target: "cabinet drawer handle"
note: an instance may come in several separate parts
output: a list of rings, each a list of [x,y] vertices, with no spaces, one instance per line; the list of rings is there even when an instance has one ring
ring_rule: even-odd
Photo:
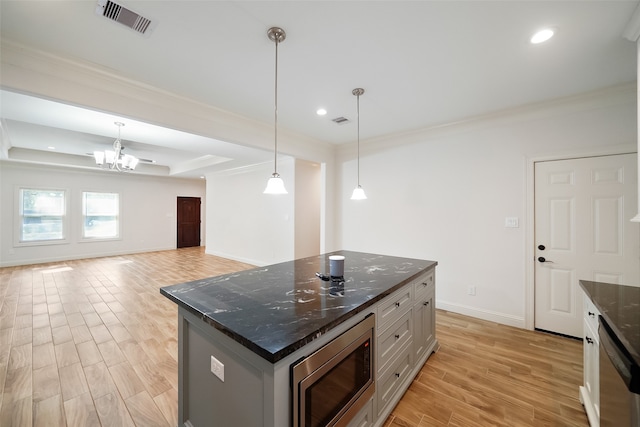
[[[395,373],[396,378],[399,378],[400,377],[400,373]]]
[[[587,336],[586,335],[585,340],[586,340],[588,344],[593,344],[594,340],[593,342],[593,339]]]
[[[399,334],[395,334],[395,338],[398,339],[400,338],[400,335]]]
[[[427,301],[423,302],[424,307],[425,306],[428,306],[429,305],[429,301]]]
[[[396,302],[395,305],[396,307],[400,307],[400,302]]]
[[[588,314],[590,317],[595,317],[595,313],[589,311]]]
[[[428,283],[427,282],[423,282],[422,285],[426,287],[427,285],[428,287]]]

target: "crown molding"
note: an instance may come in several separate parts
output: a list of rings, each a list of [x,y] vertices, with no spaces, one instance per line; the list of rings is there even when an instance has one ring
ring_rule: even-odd
[[[453,122],[444,123],[425,128],[373,138],[361,141],[360,153],[375,152],[389,148],[416,143],[429,139],[453,134],[469,132],[493,126],[540,119],[547,117],[564,115],[622,104],[637,105],[637,87],[636,82],[629,82],[575,95],[557,98],[544,101],[492,112],[481,115],[469,117]],[[347,158],[355,157],[356,149],[356,143],[339,145],[338,154],[341,158]]]
[[[114,113],[156,125],[163,126],[243,146],[265,150],[273,150],[273,124],[254,120],[141,82],[126,78],[98,65],[57,55],[3,38],[0,43],[0,70],[2,77],[2,88],[85,108]],[[319,163],[331,161],[335,158],[335,148],[332,144],[284,129],[278,129],[279,152]]]

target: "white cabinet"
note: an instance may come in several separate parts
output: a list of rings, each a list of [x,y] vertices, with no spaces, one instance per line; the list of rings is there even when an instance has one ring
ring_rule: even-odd
[[[375,363],[376,388],[374,398],[349,422],[348,427],[381,427],[391,412],[424,364],[429,355],[436,350],[438,345],[435,332],[435,269],[433,268],[399,289],[378,303],[376,310],[376,324]]]
[[[385,330],[378,334],[378,338],[377,351],[378,357],[377,361],[378,371],[381,372],[386,369],[399,352],[401,348],[411,345],[413,338],[413,327],[412,314],[411,310],[407,310],[407,312]]]
[[[584,360],[583,367],[583,371],[584,377],[583,384],[580,388],[580,399],[585,409],[591,427],[599,427],[600,408],[599,405],[600,398],[599,393],[599,362],[598,311],[590,299],[584,295],[584,330],[583,353]]]
[[[414,289],[415,301],[413,309],[414,325],[414,355],[417,361],[421,359],[432,345],[435,339],[435,272],[431,271],[426,277],[414,283]]]
[[[411,308],[411,304],[413,297],[413,290],[412,286],[405,286],[392,294],[381,302],[378,308],[377,319],[377,329],[379,333],[384,330],[392,323],[405,313]]]
[[[388,369],[381,373],[376,384],[377,403],[379,416],[386,412],[387,409],[393,409],[391,403],[395,406],[400,397],[404,392],[410,383],[414,379],[411,375],[413,366],[413,360],[411,351],[409,346],[405,346],[398,355],[392,362]]]
[[[376,350],[376,398],[374,404],[376,419],[375,426],[381,426],[422,367],[429,355],[438,348],[435,331],[435,269],[431,269],[393,293],[380,304],[377,311]]]

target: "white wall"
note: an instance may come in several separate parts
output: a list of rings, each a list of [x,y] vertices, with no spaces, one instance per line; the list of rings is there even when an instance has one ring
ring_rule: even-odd
[[[177,196],[202,197],[202,237],[206,234],[205,207],[205,181],[170,178],[162,178],[122,173],[39,166],[3,161],[0,165],[0,266],[18,265],[140,252],[175,249],[177,227],[176,222]],[[68,190],[69,204],[69,242],[65,244],[30,246],[14,246],[15,220],[18,210],[16,192],[20,186],[35,188],[56,188]],[[81,205],[81,191],[120,192],[121,224],[121,238],[113,241],[80,242],[82,222]]]
[[[368,197],[365,201],[350,201],[349,196],[356,182],[356,165],[353,147],[343,149],[340,154],[342,182],[337,203],[340,207],[338,235],[344,249],[437,260],[437,301],[439,307],[513,325],[524,326],[525,316],[527,272],[526,248],[528,223],[533,220],[528,213],[528,164],[530,159],[541,157],[561,157],[606,152],[635,151],[636,131],[635,84],[597,93],[527,108],[452,126],[361,143],[360,181]],[[504,228],[505,217],[519,217],[520,228]],[[477,286],[477,296],[467,296],[468,286]]]
[[[321,221],[320,215],[321,213],[321,165],[314,163],[296,159],[295,164],[295,186],[297,191],[294,196],[295,204],[295,223],[294,227],[295,237],[295,259],[316,255],[321,253],[320,247]]]
[[[281,132],[281,152],[322,164],[321,252],[340,248],[438,260],[438,306],[520,326],[524,318],[528,264],[526,244],[532,220],[529,213],[529,162],[534,158],[620,151],[636,143],[636,85],[572,99],[547,103],[456,125],[361,142],[361,181],[369,199],[360,203],[348,200],[356,181],[355,143],[338,149],[337,156],[331,144]],[[118,114],[232,142],[271,150],[273,126],[253,122],[116,76],[87,64],[7,44],[3,40],[1,60],[3,87]],[[293,181],[288,181],[284,163],[281,172],[291,193],[282,200],[261,198],[266,180],[271,173],[271,164],[243,175],[209,176],[207,184],[207,251],[257,264],[281,261],[295,257]],[[12,222],[7,205],[7,173],[3,162],[0,219],[0,263],[21,258],[37,262],[41,254],[8,253],[6,241]],[[155,250],[145,236],[127,236],[126,250]],[[504,229],[505,216],[518,216],[521,228]],[[169,240],[162,235],[149,237],[161,247]],[[477,285],[477,297],[465,295],[468,285]],[[120,247],[100,247],[96,252],[125,249],[125,241]],[[162,213],[168,210],[162,201],[152,210]],[[161,197],[162,189],[157,196],[148,191],[145,197]],[[214,220],[223,225],[212,230]],[[166,231],[175,239],[174,229]]]
[[[294,160],[288,156],[278,160],[278,172],[284,180],[288,195],[267,195],[263,194],[268,179],[273,172],[273,164],[265,164],[224,172],[207,174],[207,187],[206,191],[208,203],[207,212],[207,253],[256,265],[265,265],[294,259],[295,251],[294,233],[295,215],[294,197],[296,189]]]
[[[132,81],[87,62],[59,57],[51,53],[16,45],[6,40],[0,40],[1,49],[0,64],[3,88],[107,112],[159,125],[250,147],[273,150],[273,124],[259,122],[154,88],[145,83]],[[331,143],[293,133],[285,129],[278,129],[278,143],[279,153],[321,164],[324,172],[321,176],[323,189],[321,204],[321,248],[323,252],[339,249],[335,241],[336,211],[332,194],[336,184],[335,149]],[[251,249],[245,254],[241,252],[239,257],[249,262],[270,259],[281,259],[284,253],[294,254],[286,251],[275,251],[266,242],[263,246],[268,252],[256,255],[257,250]],[[239,253],[234,247],[221,251],[233,254]],[[268,227],[266,218],[261,218],[257,222]],[[207,250],[217,250],[209,240]],[[265,181],[273,171],[268,171]],[[211,206],[218,206],[212,199]],[[259,187],[264,185],[261,181]]]

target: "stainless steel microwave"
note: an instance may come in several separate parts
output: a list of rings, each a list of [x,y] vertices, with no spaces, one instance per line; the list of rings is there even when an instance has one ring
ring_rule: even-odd
[[[371,398],[375,390],[373,358],[373,350],[375,323],[375,315],[371,314],[363,320],[312,354],[297,361],[291,367],[292,411],[292,427],[308,427],[345,426]]]

